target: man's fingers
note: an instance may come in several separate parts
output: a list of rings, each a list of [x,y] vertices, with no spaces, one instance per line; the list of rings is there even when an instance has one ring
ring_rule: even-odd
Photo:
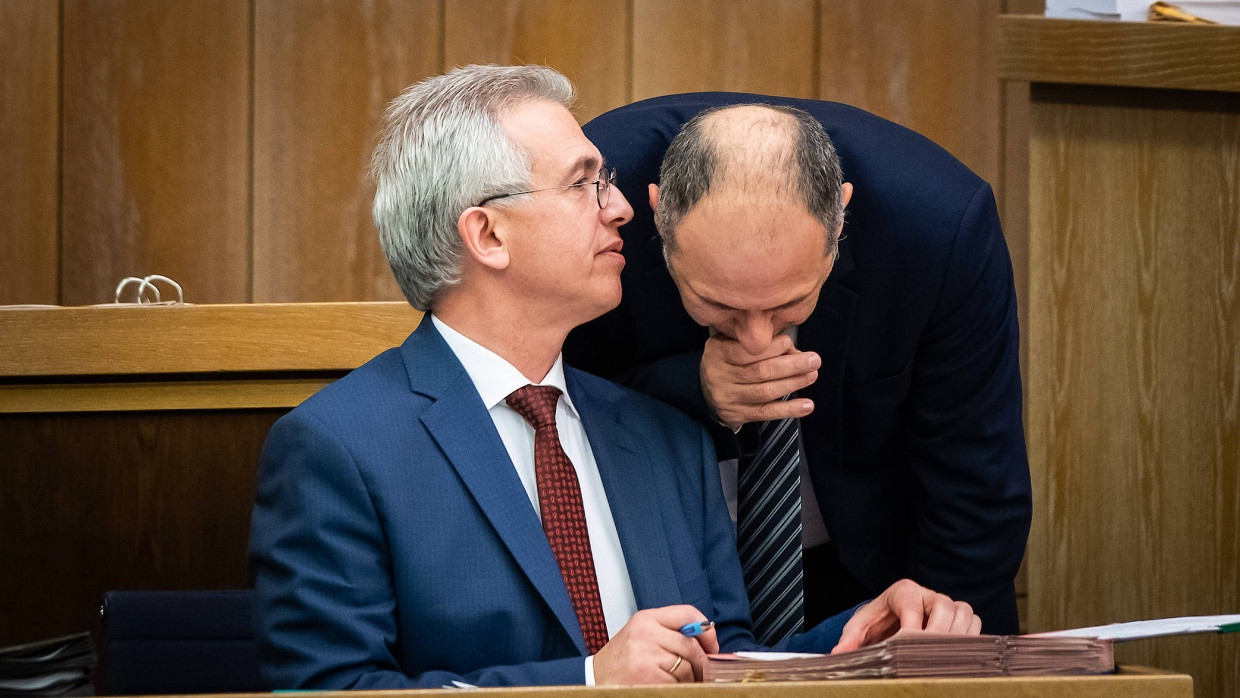
[[[979,616],[974,615],[971,622],[967,633],[966,634],[975,636],[981,634],[982,622]]]
[[[835,647],[831,650],[830,654],[836,654],[857,649],[862,646],[864,639],[864,629],[850,628],[846,627],[842,633],[839,641]]]
[[[927,616],[933,616],[933,592],[928,592],[931,598],[922,597],[919,603],[909,603],[899,604],[896,609],[899,620],[899,629],[910,629],[915,630],[930,629],[925,623]]]
[[[718,641],[717,632],[713,626],[695,639],[705,654],[714,654],[718,653],[720,649]]]
[[[722,334],[712,335],[708,340],[708,351],[712,348],[722,353],[732,365],[742,365],[782,355],[786,353],[795,351],[794,343],[788,335],[781,333],[773,338],[766,350],[759,354],[750,354],[737,340]],[[711,347],[712,342],[715,346]]]
[[[929,632],[951,633],[957,617],[957,607],[955,602],[945,595],[928,592],[931,597],[927,599],[926,608],[926,618],[924,629]]]
[[[978,618],[973,612],[972,608],[967,602],[959,601],[954,602],[955,610],[955,614],[949,632],[956,634],[971,634],[970,631],[973,621]]]
[[[676,682],[694,682],[696,674],[694,664],[686,660],[680,655],[674,655],[669,667],[665,669]]]
[[[820,369],[822,364],[821,359],[816,352],[793,351],[772,357],[754,359],[748,356],[735,356],[727,352],[722,352],[715,358],[732,373],[738,382],[751,383],[766,382],[803,374]]]

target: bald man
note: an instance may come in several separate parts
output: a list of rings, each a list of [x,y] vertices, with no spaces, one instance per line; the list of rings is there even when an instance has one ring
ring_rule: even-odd
[[[800,627],[762,627],[764,589],[781,589],[768,615],[776,620],[802,612],[809,625],[905,577],[972,604],[988,633],[1018,631],[1013,580],[1023,553],[1032,512],[1022,421],[1016,307],[1011,267],[990,187],[947,153],[913,132],[851,107],[821,101],[763,98],[771,104],[754,106],[755,95],[707,93],[656,98],[617,109],[586,125],[585,131],[619,172],[636,214],[620,232],[625,240],[622,306],[572,333],[564,350],[568,362],[652,394],[715,426],[719,452],[740,457],[722,464],[723,482],[744,540],[747,520],[791,519],[793,530],[757,532],[739,547],[759,639]],[[771,579],[769,554],[747,562],[747,548],[766,550],[766,545],[789,552],[784,579]],[[762,453],[784,452],[777,489]],[[753,516],[772,498],[783,503],[776,515]],[[762,432],[779,432],[787,442],[772,449]]]

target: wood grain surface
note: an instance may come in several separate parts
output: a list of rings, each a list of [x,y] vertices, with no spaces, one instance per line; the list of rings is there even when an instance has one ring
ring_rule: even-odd
[[[0,164],[0,264],[0,303],[57,303],[59,298],[59,141],[60,73],[59,5],[51,2],[0,2]]]
[[[1209,26],[1169,23],[1077,21],[1029,16],[1004,17],[1000,23],[1002,48],[1000,64],[1001,75],[1009,79],[1051,83],[1084,84],[1240,92],[1240,26]]]
[[[820,25],[820,84],[816,97],[857,106],[908,127],[937,142],[989,182],[999,182],[1000,95],[996,69],[997,17],[1003,10],[1002,0],[937,0],[909,3],[898,0],[852,0],[824,3]]]
[[[104,590],[244,588],[247,584],[245,557],[259,451],[268,429],[283,410],[54,415],[0,415],[0,453],[6,454],[0,473],[0,557],[7,572],[0,574],[0,647],[76,632],[91,628]]]
[[[764,2],[717,0],[633,0],[632,100],[638,100],[665,94],[710,90],[724,90],[809,98],[816,97],[817,4],[809,0],[771,0]]]
[[[399,346],[420,321],[421,314],[402,301],[365,303],[194,305],[178,306],[130,305],[68,308],[0,309],[0,364],[0,378],[138,375],[143,374],[202,374],[277,371],[351,370],[387,348]]]
[[[439,0],[371,0],[367,2],[255,0],[253,216],[253,300],[259,302],[304,302],[402,299],[401,294],[381,250],[371,216],[374,187],[365,175],[384,106],[412,83],[440,72],[441,12]]]
[[[163,0],[117,0],[106,3],[64,0],[63,178],[61,303],[84,304],[110,301],[115,284],[126,276],[166,275],[180,282],[190,303],[249,301],[249,202],[250,26],[248,5],[230,0],[197,0],[188,4]]]
[[[493,0],[445,0],[444,70],[471,63],[517,64],[532,63],[547,65],[566,75],[577,88],[576,116],[582,123],[604,112],[628,103],[628,77],[631,0],[599,3],[570,0],[520,0],[498,3]]]
[[[1032,114],[1028,430],[1036,514],[1029,549],[1029,630],[1036,631],[1144,618],[1233,612],[1240,608],[1240,276],[1240,104],[1229,95],[1111,88],[1034,85]],[[1127,644],[1117,648],[1117,658],[1192,673],[1200,696],[1225,696],[1240,683],[1240,635],[1218,635]]]
[[[5,89],[39,90],[14,94],[22,116],[0,127],[0,149],[18,143],[17,167],[0,174],[0,303],[105,303],[121,277],[161,272],[182,282],[191,303],[393,300],[401,298],[377,244],[369,212],[372,189],[364,175],[379,113],[387,101],[410,83],[459,64],[476,61],[543,61],[566,72],[578,85],[580,120],[633,100],[666,93],[722,89],[851,101],[930,135],[993,183],[1001,199],[999,86],[993,82],[993,19],[999,0],[927,5],[849,0],[625,0],[600,5],[566,0],[303,0],[207,0],[187,4],[168,0],[64,1],[61,43],[54,2],[7,0],[0,44],[20,60],[4,63]],[[52,100],[63,93],[63,117]],[[1010,10],[1025,0],[1006,0]]]

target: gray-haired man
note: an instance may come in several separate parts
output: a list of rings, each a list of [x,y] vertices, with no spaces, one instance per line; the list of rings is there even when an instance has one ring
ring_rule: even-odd
[[[410,303],[428,314],[402,347],[386,352],[315,396],[276,423],[263,452],[251,538],[256,630],[263,672],[274,688],[398,688],[469,684],[659,683],[699,679],[706,652],[756,647],[748,628],[748,608],[711,442],[699,425],[664,404],[562,365],[560,348],[569,330],[618,304],[623,263],[618,229],[633,213],[599,154],[568,112],[572,86],[546,67],[469,66],[415,85],[392,103],[375,160],[375,215],[386,254]],[[881,636],[904,624],[960,632],[978,632],[969,607],[905,581],[866,606],[784,641],[783,648],[829,650],[848,621],[857,637]],[[680,628],[709,620],[715,625],[691,639]]]

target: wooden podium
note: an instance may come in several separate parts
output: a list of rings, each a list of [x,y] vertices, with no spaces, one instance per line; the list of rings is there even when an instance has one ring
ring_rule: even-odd
[[[1240,612],[1240,27],[1066,21],[1016,16],[999,18],[1001,77],[1031,83],[1029,229],[1026,419],[1035,513],[1027,556],[1029,632],[1155,617]],[[1209,635],[1125,643],[1117,647],[1117,658],[1192,673],[1200,696],[1231,696],[1240,684],[1240,635]]]
[[[103,592],[112,589],[241,588],[247,586],[245,556],[259,452],[268,428],[278,417],[323,386],[387,348],[401,344],[421,317],[405,303],[333,303],[329,304],[0,308],[0,565],[0,647],[89,629]]]

